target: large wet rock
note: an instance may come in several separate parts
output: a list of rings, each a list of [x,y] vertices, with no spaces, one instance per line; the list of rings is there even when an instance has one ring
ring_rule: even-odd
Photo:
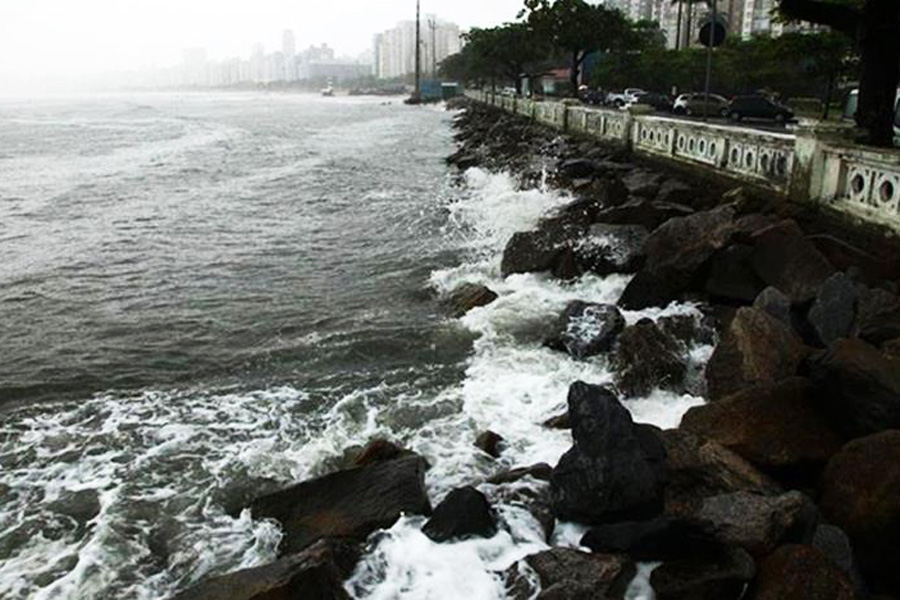
[[[598,213],[595,218],[600,223],[624,225],[636,225],[644,227],[649,231],[653,231],[671,219],[688,216],[695,212],[691,207],[676,203],[634,199],[618,206],[607,208]]]
[[[568,305],[559,318],[550,337],[546,341],[547,346],[561,351],[565,351],[574,357],[580,359],[607,352],[625,327],[625,320],[620,311],[614,306],[574,301]]]
[[[751,304],[766,286],[757,275],[753,267],[754,248],[746,244],[734,244],[716,253],[711,261],[710,272],[704,287],[704,291],[715,299],[736,303]]]
[[[503,437],[492,431],[488,430],[479,434],[475,440],[474,445],[488,455],[494,458],[498,458],[501,451],[501,445],[504,441]]]
[[[654,306],[665,306],[689,289],[696,286],[698,277],[713,255],[728,244],[734,229],[735,210],[731,207],[726,206],[717,209],[669,220],[653,232],[644,245],[644,250],[647,256],[644,268],[629,283],[620,300],[620,305],[631,310],[638,310]]]
[[[610,391],[603,387],[576,382],[569,388],[568,405],[574,441],[573,447],[562,456],[551,477],[551,489],[554,511],[558,518],[584,523],[602,523],[623,520],[639,520],[653,517],[661,511],[663,503],[665,452],[655,433],[649,428],[635,425],[630,414]]]
[[[641,267],[644,261],[643,246],[650,233],[646,228],[636,225],[621,225],[595,224],[590,227],[586,236],[577,242],[574,247],[576,259],[582,270],[604,276],[615,273],[634,273]]]
[[[743,492],[738,492],[706,498],[694,517],[713,537],[725,545],[740,547],[755,556],[765,556],[789,536],[793,539],[802,540],[806,534],[811,537],[810,516],[815,513],[812,503],[799,492],[794,491],[778,496],[766,496]]]
[[[827,346],[838,339],[851,337],[854,331],[857,315],[857,307],[859,300],[859,291],[856,283],[844,273],[836,273],[824,282],[817,295],[815,301],[808,314],[808,320],[821,344]]]
[[[356,546],[340,540],[321,540],[302,551],[265,566],[247,569],[206,580],[176,595],[174,600],[340,600],[350,599],[342,584],[343,580],[349,577],[359,557],[359,551]]]
[[[753,387],[717,402],[690,409],[682,419],[682,428],[701,436],[713,439],[761,468],[788,478],[812,476],[841,448],[842,440],[831,428],[821,413],[817,392],[808,381],[801,378],[790,378],[776,384]]]
[[[614,523],[593,527],[582,537],[580,544],[596,552],[625,554],[636,560],[645,561],[671,560],[694,554],[715,552],[719,546],[714,540],[700,525],[687,519],[662,516],[648,521]]]
[[[855,557],[850,539],[844,531],[836,526],[828,524],[821,524],[815,529],[811,545],[821,552],[835,565],[841,569],[848,578],[861,597],[866,589]]]
[[[861,340],[849,339],[836,341],[828,350],[813,357],[809,365],[810,376],[823,398],[824,407],[835,427],[850,437],[857,437],[889,429],[900,429],[900,359],[886,355],[874,347]]]
[[[884,591],[900,589],[900,572],[897,568],[900,563],[900,431],[892,430],[852,441],[833,457],[824,473],[820,506],[826,518],[841,528],[850,536],[862,570],[868,581]]]
[[[452,490],[441,503],[436,506],[432,516],[424,525],[422,531],[432,540],[438,542],[476,537],[491,537],[497,532],[496,517],[487,499],[481,492],[470,486]]]
[[[857,597],[852,584],[846,575],[820,551],[809,545],[786,545],[778,549],[760,563],[758,575],[749,598],[753,600],[853,600]]]
[[[498,298],[497,294],[485,286],[471,283],[466,283],[453,290],[447,301],[447,308],[453,317],[458,318],[463,316],[474,308],[484,306],[492,303]]]
[[[282,555],[299,552],[317,540],[329,537],[363,540],[375,530],[390,527],[403,514],[430,514],[431,508],[423,481],[428,462],[417,456],[410,456],[334,473],[298,484],[281,491],[258,498],[250,506],[254,519],[273,518],[281,523],[285,534],[280,549]]]
[[[781,322],[788,327],[792,327],[793,319],[791,302],[789,297],[776,288],[770,286],[763,290],[754,301],[753,307],[765,313]]]
[[[655,198],[663,182],[664,176],[659,172],[642,169],[635,169],[621,178],[630,195],[645,198]]]
[[[549,271],[562,278],[572,277],[578,274],[574,254],[571,247],[572,241],[583,236],[585,230],[580,224],[572,224],[562,220],[544,224],[537,230],[515,233],[508,242],[504,252],[501,264],[501,272],[504,277],[512,274]]]
[[[665,496],[666,514],[685,515],[694,513],[702,505],[704,498],[741,491],[764,495],[776,495],[782,492],[780,485],[736,453],[713,440],[702,437],[682,428],[661,432],[660,438],[664,445],[667,456],[666,462],[668,475]]]
[[[759,277],[768,285],[778,288],[790,297],[793,303],[800,304],[813,300],[822,284],[836,271],[827,259],[804,235],[797,223],[791,220],[786,220],[756,232],[753,236],[754,253],[753,260],[754,269]]]
[[[389,440],[381,438],[377,438],[368,442],[353,458],[353,466],[360,467],[388,461],[403,457],[416,456],[413,452]]]
[[[900,297],[886,290],[875,288],[860,287],[860,293],[858,307],[858,333],[861,338],[875,345],[879,346],[888,341],[900,337]]]
[[[537,576],[541,591],[535,598],[542,600],[621,600],[628,585],[636,572],[636,567],[630,559],[624,556],[587,553],[573,549],[557,547],[526,557],[523,562],[527,564]],[[534,589],[517,565],[513,565],[506,573],[507,588],[509,597],[515,600],[527,600],[534,597]]]
[[[743,596],[745,588],[755,575],[755,563],[749,554],[739,548],[706,555],[690,556],[666,562],[652,572],[650,581],[658,600],[738,600]]]
[[[617,388],[627,397],[641,397],[649,395],[654,389],[663,389],[681,393],[686,389],[684,385],[687,369],[683,356],[683,350],[675,340],[663,333],[651,319],[644,319],[633,325],[625,328],[619,336],[618,343],[612,362]]]
[[[706,371],[708,393],[710,400],[717,400],[751,386],[772,383],[795,375],[807,351],[802,343],[784,323],[757,309],[744,307],[738,310],[709,361]]]

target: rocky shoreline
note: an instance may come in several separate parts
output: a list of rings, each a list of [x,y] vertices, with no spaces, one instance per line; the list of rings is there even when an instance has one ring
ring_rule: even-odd
[[[587,274],[632,276],[617,305],[574,302],[548,328],[545,345],[578,361],[605,355],[615,375],[611,386],[572,381],[567,410],[544,425],[572,430],[573,445],[555,465],[525,465],[454,490],[433,508],[425,486],[427,460],[387,440],[374,440],[355,456],[351,467],[255,499],[249,506],[254,517],[279,520],[284,533],[279,562],[211,579],[181,593],[176,599],[348,598],[344,587],[369,535],[408,513],[427,516],[421,531],[434,542],[493,536],[504,524],[488,497],[522,505],[540,523],[548,544],[558,520],[586,525],[580,549],[555,547],[530,555],[501,574],[510,598],[620,599],[640,568],[654,567],[648,579],[659,600],[889,599],[900,589],[900,443],[900,263],[894,241],[876,231],[840,223],[828,216],[747,190],[693,182],[632,161],[624,152],[567,136],[485,106],[467,102],[456,120],[458,152],[448,160],[462,169],[476,166],[514,173],[524,188],[549,184],[567,190],[574,200],[531,231],[514,234],[503,255],[502,275],[546,272],[565,282]],[[646,395],[657,388],[706,398],[707,404],[690,409],[676,430],[635,423],[621,401]],[[457,316],[497,300],[497,293],[471,283],[452,293],[447,311]],[[689,302],[701,308],[704,318],[671,316],[628,323],[622,313],[668,306],[671,302]],[[488,457],[502,453],[503,438],[487,430],[474,441]],[[699,341],[716,347],[708,360],[687,360],[686,349]]]

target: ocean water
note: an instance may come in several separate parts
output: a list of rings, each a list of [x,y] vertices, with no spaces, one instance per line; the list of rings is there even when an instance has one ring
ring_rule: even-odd
[[[504,468],[556,461],[572,442],[568,432],[545,429],[540,423],[564,410],[568,386],[577,379],[603,384],[612,378],[604,356],[580,362],[541,346],[544,328],[573,299],[613,303],[628,282],[625,276],[589,277],[565,285],[540,275],[499,276],[501,251],[512,234],[570,200],[550,189],[520,190],[510,175],[474,169],[460,175],[442,161],[453,149],[450,111],[406,106],[396,100],[250,94],[117,95],[0,101],[0,508],[0,599],[162,599],[209,575],[270,562],[277,555],[280,527],[239,510],[255,494],[333,470],[344,463],[345,450],[379,436],[392,438],[426,456],[433,465],[426,478],[433,504],[455,486],[475,483]],[[495,538],[435,545],[418,531],[423,519],[411,516],[375,535],[346,589],[357,598],[503,599],[502,570],[546,546],[535,518],[487,484],[480,489],[494,499],[503,525]],[[625,402],[636,420],[671,428],[699,398],[659,392]],[[459,319],[449,319],[439,301],[462,282],[486,283],[501,297]],[[507,440],[500,460],[488,459],[471,445],[478,432],[491,428]],[[666,309],[625,314],[629,322],[671,314],[699,314],[693,305],[673,305]],[[581,527],[560,523],[554,544],[577,546]],[[648,598],[646,565],[628,597]],[[699,346],[690,355],[701,362],[710,350]]]

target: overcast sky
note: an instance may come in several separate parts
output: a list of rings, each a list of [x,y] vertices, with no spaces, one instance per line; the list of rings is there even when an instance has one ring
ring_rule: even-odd
[[[65,75],[69,77],[149,66],[169,66],[180,63],[184,48],[205,47],[212,59],[249,56],[253,43],[263,43],[269,52],[280,48],[282,30],[293,29],[300,49],[312,44],[330,43],[340,55],[356,56],[371,47],[373,34],[391,27],[396,21],[414,18],[416,0],[0,0],[0,83],[23,79],[23,75],[44,79]],[[493,25],[514,19],[523,0],[422,0],[422,14],[432,13],[465,27]]]

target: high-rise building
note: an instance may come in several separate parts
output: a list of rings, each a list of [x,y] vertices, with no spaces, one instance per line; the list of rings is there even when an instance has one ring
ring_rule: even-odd
[[[293,58],[296,54],[296,38],[294,32],[291,30],[284,30],[282,37],[282,52],[285,58]]]
[[[376,76],[382,79],[391,79],[405,76],[415,71],[416,53],[416,25],[414,21],[403,21],[391,29],[375,36],[374,41],[374,71]],[[421,21],[420,30],[420,56],[422,73],[431,74],[444,58],[461,51],[462,43],[459,27],[452,23],[442,21],[433,16],[428,16]]]

